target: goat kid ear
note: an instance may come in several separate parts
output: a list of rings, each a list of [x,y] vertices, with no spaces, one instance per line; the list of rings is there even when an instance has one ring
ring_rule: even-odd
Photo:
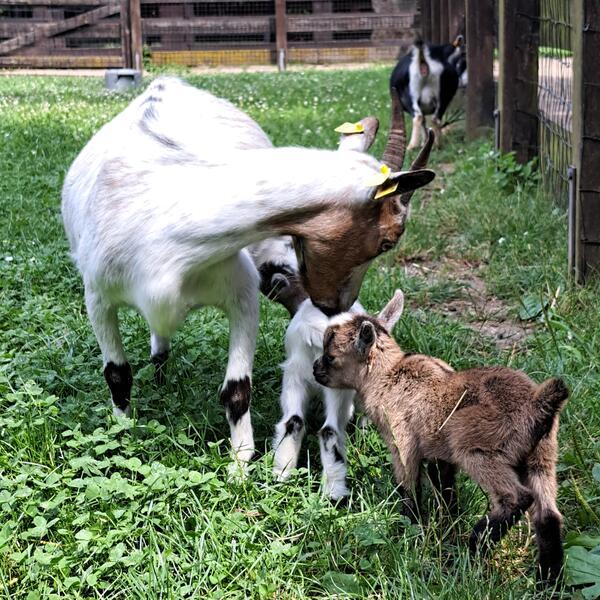
[[[373,117],[365,117],[356,124],[358,129],[362,129],[362,131],[357,131],[349,133],[342,133],[338,146],[338,150],[346,151],[350,150],[362,152],[366,152],[370,148],[374,141],[379,127],[379,122],[377,118]]]
[[[377,188],[373,199],[377,201],[387,196],[402,194],[413,191],[426,185],[432,181],[435,177],[435,173],[428,169],[418,169],[415,170],[392,173],[386,181],[385,181]]]
[[[455,39],[452,44],[455,48],[457,48],[461,47],[464,43],[464,36],[462,35],[458,35]]]
[[[363,359],[367,356],[369,351],[376,339],[376,333],[375,326],[369,321],[363,321],[360,326],[358,336],[355,342],[355,347],[358,353]]]
[[[378,318],[382,325],[390,334],[403,313],[404,307],[404,295],[401,289],[397,289],[392,298],[381,311]]]

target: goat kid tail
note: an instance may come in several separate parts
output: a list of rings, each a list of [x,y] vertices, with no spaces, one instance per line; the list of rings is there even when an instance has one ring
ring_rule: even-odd
[[[534,401],[533,406],[535,411],[534,424],[534,436],[536,444],[549,433],[557,414],[561,411],[569,396],[569,392],[563,380],[558,378],[552,378],[545,381],[539,385],[534,395]]]

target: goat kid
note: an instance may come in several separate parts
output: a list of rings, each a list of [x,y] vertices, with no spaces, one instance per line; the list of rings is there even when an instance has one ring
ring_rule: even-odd
[[[159,78],[90,140],[69,169],[63,187],[62,214],[73,258],[83,278],[88,314],[102,353],[105,375],[116,415],[129,414],[132,376],[119,333],[118,311],[121,306],[135,307],[150,324],[152,358],[159,367],[168,355],[171,337],[191,309],[208,304],[223,309],[230,321],[229,357],[221,397],[230,427],[234,456],[243,468],[253,454],[254,444],[249,410],[251,374],[258,326],[258,273],[245,247],[271,237],[293,236],[301,262],[299,266],[302,284],[315,303],[332,312],[347,309],[355,301],[366,265],[398,231],[395,207],[401,204],[401,197],[433,179],[432,171],[392,172],[385,184],[398,183],[398,190],[381,201],[373,201],[379,186],[368,183],[381,175],[381,162],[360,152],[336,152],[298,148],[274,148],[260,127],[232,104],[171,78]],[[394,131],[386,155],[396,148]]]
[[[380,320],[364,315],[343,314],[333,318],[325,334],[323,356],[313,364],[315,379],[322,385],[336,389],[355,389],[367,415],[377,425],[391,453],[395,477],[402,490],[409,493],[418,501],[419,466],[423,460],[439,459],[460,467],[489,494],[492,510],[476,524],[470,539],[470,551],[486,551],[491,543],[498,542],[527,510],[532,514],[539,556],[538,574],[542,580],[555,581],[560,574],[563,556],[560,534],[562,518],[556,504],[556,469],[559,414],[568,397],[568,391],[561,379],[550,379],[538,385],[522,372],[503,367],[480,367],[457,372],[438,358],[403,352],[389,333],[402,312],[404,295],[398,290]]]
[[[452,44],[438,45],[427,44],[418,40],[408,53],[401,58],[391,75],[390,86],[398,91],[404,110],[413,117],[412,133],[408,149],[418,148],[421,132],[425,130],[425,116],[432,115],[432,127],[435,133],[436,144],[440,145],[441,137],[442,117],[455,95],[459,85],[466,86],[467,75],[463,36],[458,36]]]
[[[268,239],[260,250],[264,253],[258,256],[275,255],[279,262],[266,262],[275,272],[271,279],[286,299],[294,298],[295,310],[287,306],[293,318],[287,329],[285,337],[286,360],[283,364],[283,379],[280,400],[282,418],[277,425],[273,442],[274,452],[274,474],[280,480],[286,480],[297,465],[305,430],[305,415],[309,399],[319,395],[324,402],[325,421],[319,432],[320,453],[323,470],[323,491],[334,500],[347,496],[345,436],[346,428],[354,412],[354,392],[350,390],[335,390],[326,388],[316,383],[312,374],[312,364],[322,351],[323,336],[328,324],[328,317],[304,295],[302,301],[303,288],[293,273],[293,262],[282,242]],[[361,135],[347,134],[340,137],[339,150],[347,150],[371,145],[375,135],[365,141]],[[426,165],[432,143],[431,137],[411,166],[411,171]],[[403,132],[403,116],[398,103],[393,103],[392,123],[402,118],[402,123],[397,129]],[[407,193],[402,198],[406,218],[412,193]],[[349,311],[359,315],[366,312],[357,301]],[[404,147],[402,137],[399,148]]]

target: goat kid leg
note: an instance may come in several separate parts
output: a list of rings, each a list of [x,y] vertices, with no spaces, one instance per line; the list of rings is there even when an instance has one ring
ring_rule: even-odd
[[[424,124],[424,119],[423,115],[419,112],[414,115],[413,119],[411,135],[410,141],[407,150],[412,150],[418,148],[420,145],[420,137],[422,128]]]
[[[288,478],[297,465],[303,438],[305,434],[305,415],[306,403],[309,392],[309,386],[304,374],[311,373],[310,365],[296,365],[286,364],[284,371],[280,401],[283,417],[276,426],[273,442],[274,452],[274,461],[273,472],[276,478],[281,481]]]
[[[170,344],[170,338],[159,336],[156,332],[151,332],[151,360],[155,367],[155,379],[158,384],[164,384],[164,366],[169,356]]]
[[[239,253],[230,264],[230,271],[223,279],[223,285],[228,286],[228,294],[223,294],[226,298],[222,305],[229,318],[230,333],[228,362],[225,379],[220,395],[230,427],[232,451],[235,462],[231,467],[232,473],[245,475],[247,465],[253,456],[255,448],[250,414],[251,386],[251,379],[258,327],[258,274],[249,256],[245,253]]]
[[[555,466],[557,461],[558,447],[557,438],[559,419],[556,415],[552,428],[547,436],[541,440],[528,458],[525,483],[531,490],[534,496],[534,502],[530,512],[532,516],[536,537],[539,567],[537,575],[540,582],[555,582],[560,575],[563,564],[563,550],[561,540],[561,534],[562,516],[556,504],[557,487]]]
[[[130,398],[133,379],[131,368],[127,361],[123,348],[118,325],[118,317],[117,308],[109,303],[98,293],[86,286],[85,293],[85,298],[88,315],[103,356],[104,376],[111,393],[114,416],[130,416]]]
[[[354,412],[354,391],[323,388],[325,409],[325,422],[319,433],[320,452],[323,470],[323,484],[325,494],[335,500],[349,495],[346,479],[347,472],[346,465],[346,446],[345,441],[347,425]]]
[[[456,469],[453,464],[447,462],[442,460],[438,460],[428,463],[428,475],[433,487],[440,497],[443,508],[447,509],[451,516],[456,516],[457,512],[457,505],[455,485],[455,477]]]
[[[420,477],[420,466],[422,458],[418,452],[418,443],[408,436],[402,439],[395,437],[388,440],[388,446],[390,450],[392,458],[392,465],[394,474],[399,487],[399,491],[405,502],[403,514],[409,518],[413,523],[418,521],[421,495]]]
[[[442,135],[442,124],[441,120],[438,116],[434,115],[432,118],[432,128],[434,132],[435,138],[435,147],[439,149],[441,145]]]
[[[485,554],[493,544],[497,543],[520,518],[531,505],[534,498],[530,490],[521,483],[518,475],[514,468],[500,460],[491,458],[480,453],[470,453],[461,464],[465,471],[489,494],[492,505],[492,510],[476,524],[470,538],[470,549],[473,553],[480,551]]]

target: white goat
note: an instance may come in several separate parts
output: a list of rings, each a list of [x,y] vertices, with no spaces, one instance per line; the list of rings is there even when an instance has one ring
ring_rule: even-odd
[[[323,352],[323,336],[331,320],[310,302],[307,298],[301,305],[287,328],[285,339],[286,361],[282,364],[283,380],[280,401],[283,416],[277,425],[274,440],[274,473],[279,480],[287,479],[297,464],[305,429],[305,415],[309,398],[319,395],[324,400],[325,420],[319,432],[320,451],[322,463],[324,492],[333,499],[338,499],[349,494],[346,484],[346,466],[345,431],[354,411],[354,391],[326,388],[315,381],[313,374],[313,364]],[[354,314],[364,314],[364,309],[357,301],[349,311]]]
[[[230,324],[229,358],[221,397],[230,426],[233,451],[242,466],[253,456],[254,444],[249,411],[251,375],[258,323],[258,275],[245,247],[273,236],[293,235],[300,255],[302,282],[314,302],[331,311],[345,310],[355,301],[371,250],[384,251],[381,240],[397,197],[432,180],[432,171],[393,172],[386,183],[398,183],[398,190],[383,202],[373,202],[377,187],[368,182],[380,174],[380,162],[360,152],[336,152],[297,148],[274,149],[259,125],[232,105],[174,79],[163,78],[156,81],[91,139],[71,166],[64,183],[62,213],[73,257],[83,278],[87,311],[104,358],[104,374],[110,390],[115,414],[128,414],[132,379],[118,328],[118,307],[126,305],[136,308],[151,326],[151,354],[159,365],[166,357],[172,335],[191,309],[204,305],[218,306],[228,315]],[[369,230],[353,252],[348,252],[354,222],[370,213]],[[338,232],[330,244],[323,240],[323,230]]]

